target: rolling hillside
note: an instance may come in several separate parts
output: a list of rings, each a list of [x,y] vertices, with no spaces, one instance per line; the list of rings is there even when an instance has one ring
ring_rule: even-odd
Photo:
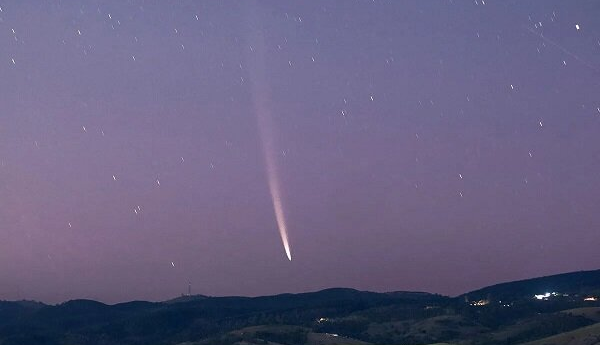
[[[35,302],[0,302],[0,345],[21,345],[25,344],[48,345],[140,345],[144,344],[217,345],[236,344],[307,345],[425,344],[442,343],[467,345],[492,344],[587,344],[600,334],[600,301],[584,300],[600,290],[600,271],[570,273],[495,285],[453,298],[434,294],[411,292],[378,293],[339,288],[308,293],[255,297],[226,297],[186,296],[163,302],[147,302],[139,301],[110,305],[88,300],[74,300],[56,305],[46,305]],[[560,293],[537,299],[533,295],[550,290]]]

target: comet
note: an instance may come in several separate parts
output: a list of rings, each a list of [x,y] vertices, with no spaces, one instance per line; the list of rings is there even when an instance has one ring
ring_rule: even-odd
[[[292,259],[282,195],[276,159],[277,157],[275,148],[276,144],[273,121],[270,104],[270,92],[268,84],[266,80],[266,71],[264,53],[266,48],[264,40],[264,34],[257,29],[261,25],[258,21],[256,12],[251,9],[249,19],[248,41],[249,45],[246,55],[247,59],[249,80],[255,114],[256,114],[257,123],[270,194],[277,226],[279,231],[284,250],[289,261],[293,260]]]
[[[268,183],[277,224],[284,249],[287,256],[288,260],[292,261],[285,216],[283,209],[282,199],[280,193],[280,189],[276,166],[272,154],[269,149],[266,149],[265,141],[263,139],[263,148],[267,170]]]

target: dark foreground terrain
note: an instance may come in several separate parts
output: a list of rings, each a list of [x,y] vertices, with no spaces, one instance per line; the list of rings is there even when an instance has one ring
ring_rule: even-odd
[[[110,305],[88,300],[75,300],[56,305],[25,301],[13,302],[0,302],[0,345],[34,345],[55,344],[59,345],[168,344],[190,345],[247,344],[329,345],[338,344],[522,344],[549,345],[570,344],[585,345],[600,344],[600,301],[594,299],[600,297],[600,270],[570,273],[496,285],[454,297],[417,292],[372,293],[348,289],[329,289],[313,293],[276,295],[256,298],[187,296],[159,303],[145,302],[132,302]]]

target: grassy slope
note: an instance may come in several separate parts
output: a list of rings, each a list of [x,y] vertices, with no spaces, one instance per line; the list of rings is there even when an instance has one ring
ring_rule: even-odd
[[[473,324],[459,315],[442,315],[420,320],[407,320],[394,322],[378,323],[372,323],[367,330],[367,333],[371,339],[393,339],[396,343],[405,344],[400,340],[405,338],[413,339],[413,342],[422,344],[432,339],[439,340],[445,340],[459,338],[469,338],[482,332],[486,328]]]
[[[371,343],[364,342],[354,339],[342,337],[335,337],[328,334],[320,333],[309,333],[306,345],[367,345]]]
[[[577,316],[582,316],[591,320],[598,322],[600,322],[600,307],[589,307],[585,308],[580,308],[565,310],[561,312]]]
[[[563,333],[550,337],[523,344],[524,345],[596,345],[600,344],[600,322],[592,325],[568,332]]]
[[[244,335],[249,338],[261,339],[259,333],[264,332],[274,334],[284,334],[290,332],[307,331],[307,340],[306,345],[370,345],[370,343],[350,338],[322,333],[309,332],[309,329],[302,327],[290,325],[262,325],[260,326],[254,326],[245,328],[231,332],[231,334],[240,336]],[[238,345],[251,344],[248,342],[239,342]]]

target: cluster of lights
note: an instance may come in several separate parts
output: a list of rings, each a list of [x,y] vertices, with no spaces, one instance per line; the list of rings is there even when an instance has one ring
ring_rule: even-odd
[[[547,292],[543,294],[538,294],[534,295],[534,298],[538,300],[545,300],[552,296],[552,293],[548,292]]]
[[[469,303],[469,305],[474,306],[479,306],[477,307],[489,305],[491,301],[487,300],[479,300],[477,301],[473,301]],[[499,304],[504,307],[511,307],[512,305],[512,303],[508,304],[504,303],[501,302],[503,301],[498,301]]]
[[[480,300],[478,301],[474,301],[469,304],[472,306],[484,306],[489,304],[489,300]]]
[[[551,297],[564,296],[570,296],[567,294],[563,294],[555,292],[546,292],[543,294],[535,294],[533,298],[537,300],[547,300],[551,298]],[[595,302],[600,300],[600,298],[594,296],[583,297],[583,301],[586,301]]]
[[[564,296],[568,296],[568,294],[562,294],[555,292],[546,292],[546,293],[538,295],[534,295],[534,299],[541,300],[547,300],[551,297]]]

